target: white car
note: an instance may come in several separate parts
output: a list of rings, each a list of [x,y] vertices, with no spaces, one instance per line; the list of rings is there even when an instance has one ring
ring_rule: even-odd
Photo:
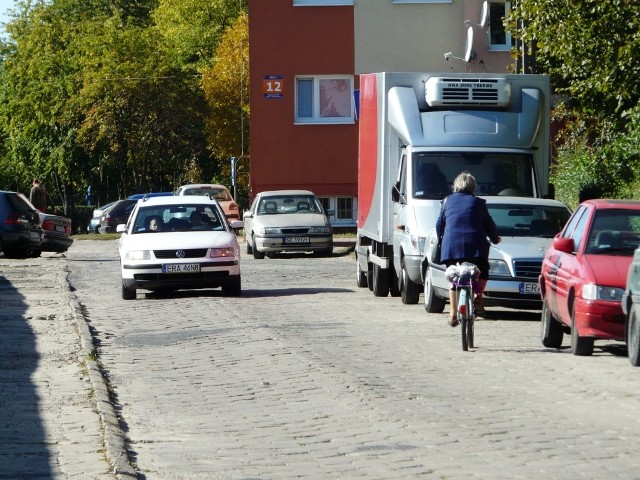
[[[117,232],[121,233],[118,246],[121,266],[122,288],[122,298],[126,300],[136,299],[136,289],[143,289],[152,291],[212,288],[221,287],[224,294],[234,296],[241,295],[240,248],[233,228],[242,228],[243,222],[236,220],[229,224],[216,201],[206,196],[184,197],[171,196],[147,198],[139,201],[129,217],[128,222],[117,226]]]
[[[246,252],[253,255],[255,259],[263,259],[266,253],[291,252],[313,252],[319,255],[330,255],[333,250],[333,242],[332,227],[328,218],[333,212],[325,212],[319,199],[310,191],[302,190],[263,191],[257,195],[250,208],[244,215],[244,222],[246,245]]]
[[[229,219],[239,219],[239,211],[238,206],[230,192],[224,185],[216,184],[188,184],[180,187],[176,190],[175,195],[182,196],[193,196],[198,195],[210,196],[216,199],[222,208],[228,220]]]
[[[490,214],[495,222],[502,241],[496,245],[491,245],[489,256],[490,269],[488,281],[482,298],[485,306],[498,306],[525,309],[541,309],[541,299],[538,282],[544,255],[553,238],[563,227],[571,214],[570,210],[563,202],[547,199],[499,196],[484,197]],[[448,295],[449,283],[445,277],[445,265],[429,264],[429,259],[436,243],[435,228],[427,238],[424,257],[421,268],[424,285],[424,299],[425,309],[431,313],[439,313],[443,311]]]

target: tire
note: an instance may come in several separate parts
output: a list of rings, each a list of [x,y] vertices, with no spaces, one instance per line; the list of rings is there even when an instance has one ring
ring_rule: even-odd
[[[590,337],[581,337],[579,334],[575,318],[575,305],[572,309],[572,313],[571,338],[571,348],[573,355],[580,356],[588,356],[592,355],[593,351],[594,343],[594,338]]]
[[[389,279],[388,270],[382,269],[379,265],[375,264],[373,266],[373,290],[374,296],[379,297],[387,297],[389,293]]]
[[[360,288],[366,288],[368,285],[366,272],[364,272],[360,269],[360,265],[358,260],[356,256],[356,285]]]
[[[640,308],[636,304],[632,304],[631,309],[627,323],[627,339],[628,357],[632,366],[640,366],[640,322],[639,318]]]
[[[253,253],[253,249],[251,245],[250,238],[251,237],[245,236],[246,252],[249,256],[250,255]]]
[[[398,276],[394,267],[392,266],[389,272],[390,277],[389,284],[389,292],[392,297],[397,297],[401,296],[401,292],[400,287],[399,280]]]
[[[123,300],[132,300],[136,299],[136,288],[132,289],[127,287],[122,283],[121,291],[121,295]]]
[[[468,327],[468,323],[469,321],[466,315],[461,317],[461,328],[462,346],[462,350],[464,351],[468,351],[469,346],[468,341],[467,331]]]
[[[564,333],[562,325],[553,317],[549,308],[547,298],[544,296],[541,314],[541,342],[544,347],[557,349],[561,347]]]
[[[367,262],[367,269],[368,289],[373,292],[373,264],[369,262]]]
[[[446,304],[445,300],[437,296],[433,288],[431,268],[428,266],[425,274],[424,295],[424,302],[425,310],[429,313],[442,313],[444,310]]]
[[[254,259],[264,259],[265,257],[265,252],[260,252],[257,248],[255,242],[255,240],[252,236],[252,251]]]
[[[474,348],[474,329],[475,321],[473,317],[470,317],[467,328],[468,347],[470,348]]]
[[[241,286],[241,276],[236,276],[238,277],[233,278],[230,282],[222,286],[222,293],[227,296],[240,296],[242,291]]]
[[[420,285],[412,281],[406,271],[404,257],[401,261],[400,284],[400,289],[402,301],[403,304],[417,304],[419,301],[419,297],[421,288]]]

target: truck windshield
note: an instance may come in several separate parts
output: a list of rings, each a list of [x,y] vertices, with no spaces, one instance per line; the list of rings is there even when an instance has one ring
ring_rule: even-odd
[[[461,172],[466,171],[472,174],[476,179],[477,185],[475,194],[484,196],[503,195],[534,197],[533,159],[531,155],[515,153],[453,152],[416,152],[413,157],[413,197],[420,199],[440,199],[451,193],[453,181]]]

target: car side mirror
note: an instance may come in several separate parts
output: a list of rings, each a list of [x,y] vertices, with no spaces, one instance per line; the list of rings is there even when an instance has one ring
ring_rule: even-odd
[[[126,224],[118,224],[116,228],[116,232],[119,233],[124,233],[126,230]]]
[[[253,215],[251,211],[245,211],[243,214],[243,218],[252,218]]]
[[[575,244],[574,246],[574,241],[572,238],[560,237],[556,237],[553,241],[553,248],[559,251],[566,253],[572,253],[574,250]]]
[[[229,222],[230,224],[230,228],[234,230],[238,230],[244,228],[244,222],[239,220],[233,220]]]
[[[327,209],[325,212],[327,217],[330,217],[335,215],[335,211],[332,209]]]

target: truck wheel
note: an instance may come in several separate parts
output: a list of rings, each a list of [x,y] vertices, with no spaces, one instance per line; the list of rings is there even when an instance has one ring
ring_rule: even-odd
[[[356,255],[356,283],[359,288],[366,288],[368,285],[366,272],[363,272],[360,268],[359,260],[358,259]]]
[[[541,342],[544,347],[551,348],[561,348],[564,333],[562,326],[552,315],[548,305],[547,298],[544,296],[541,315]]]
[[[373,266],[373,290],[374,296],[379,297],[384,297],[388,296],[389,292],[389,279],[388,270],[382,269],[379,265],[375,264]]]
[[[419,302],[419,298],[421,287],[416,283],[412,281],[406,271],[404,257],[401,261],[400,284],[401,298],[403,304],[416,304]]]
[[[429,313],[443,313],[445,306],[445,300],[441,298],[436,295],[433,287],[432,278],[431,268],[427,266],[426,272],[424,278],[425,278],[424,289],[424,302],[425,310]]]
[[[391,297],[398,297],[401,295],[400,284],[399,279],[394,266],[392,265],[389,271],[389,289]]]
[[[373,264],[369,262],[367,262],[367,271],[368,287],[370,291],[373,291]]]

